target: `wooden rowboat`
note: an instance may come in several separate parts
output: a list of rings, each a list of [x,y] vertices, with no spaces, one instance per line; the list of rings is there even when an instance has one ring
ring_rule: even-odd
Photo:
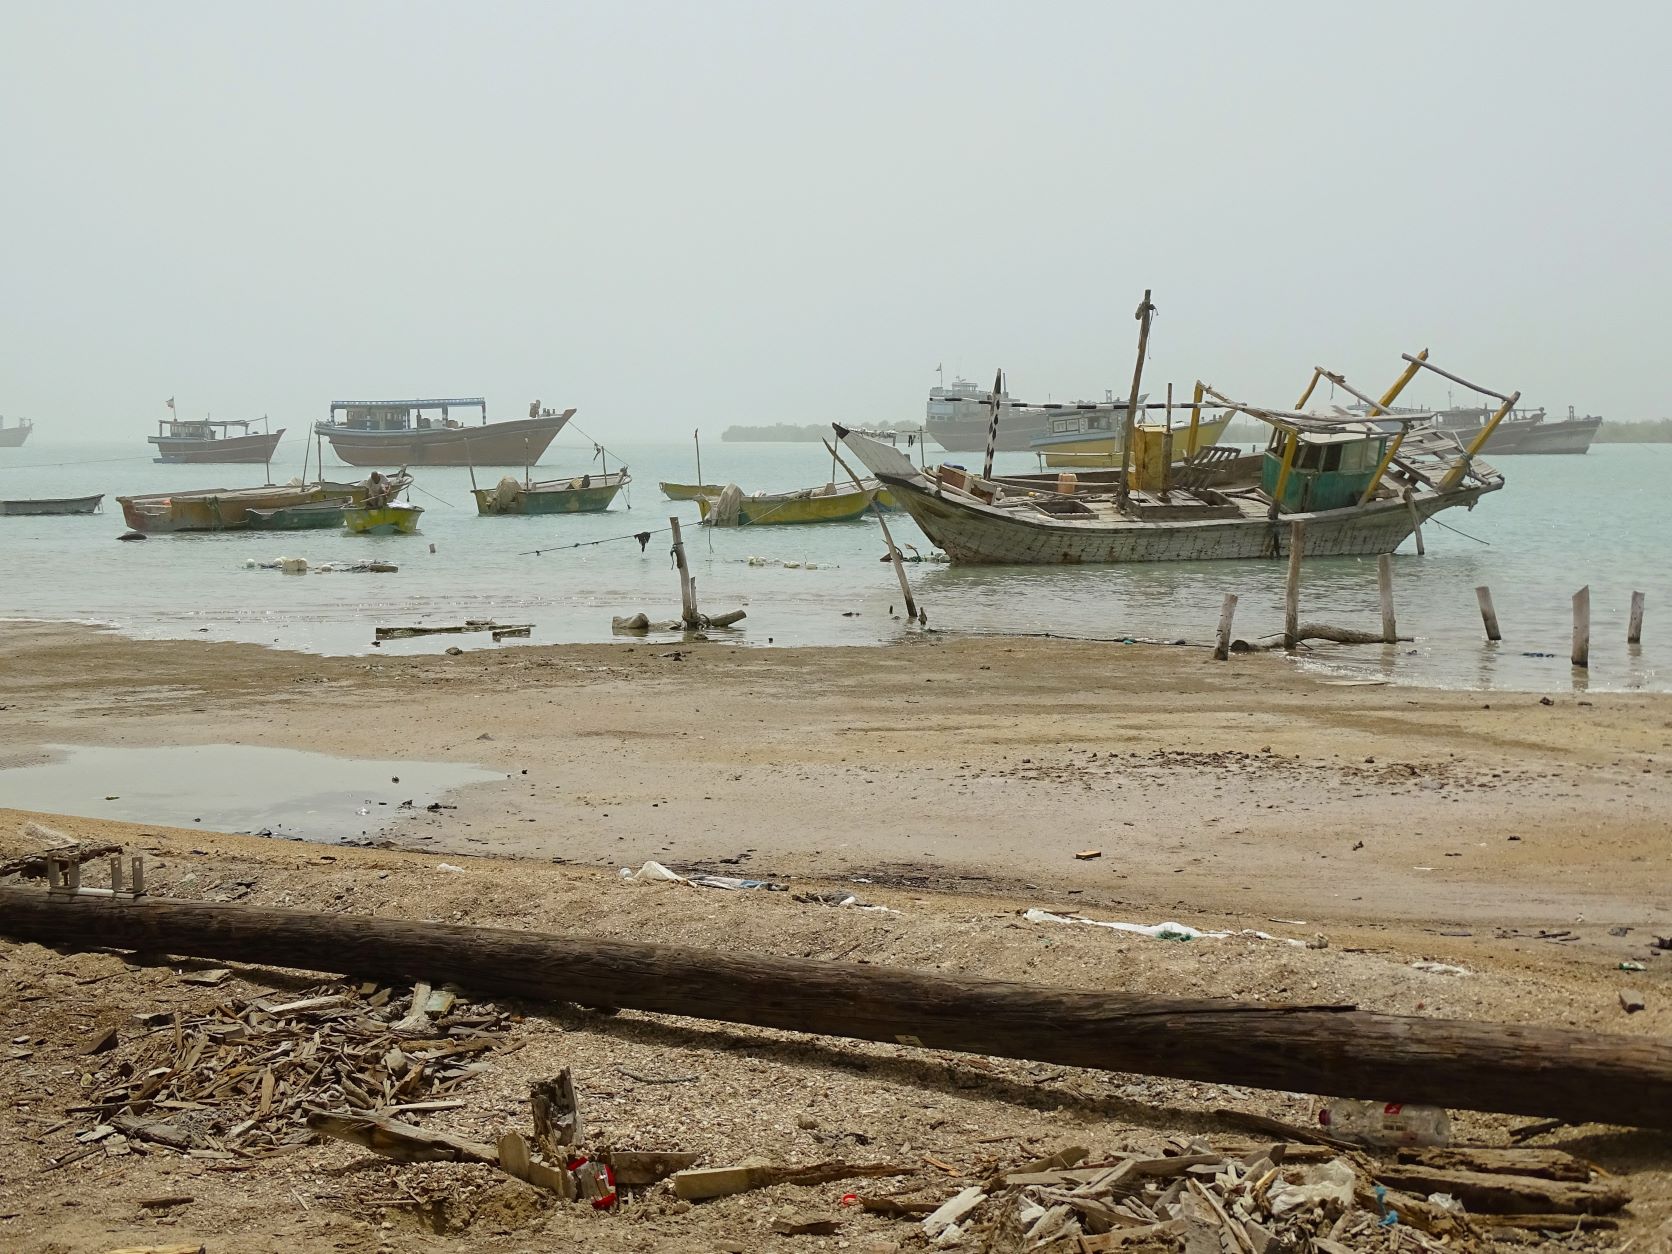
[[[544,481],[520,481],[508,476],[492,489],[472,489],[479,515],[527,515],[601,512],[607,510],[620,490],[632,481],[624,466],[618,471],[577,476],[568,479]]]
[[[347,530],[356,534],[416,534],[419,517],[425,512],[421,506],[404,502],[392,502],[381,505],[366,505],[345,507],[342,511],[342,521]]]
[[[718,496],[724,489],[724,485],[712,484],[693,484],[666,482],[661,482],[659,486],[666,499],[677,501],[693,501],[705,496]]]
[[[821,487],[789,492],[729,496],[735,489],[730,487],[719,495],[697,497],[703,523],[716,526],[789,525],[854,521],[869,511],[879,489],[875,486],[845,490],[831,483]]]
[[[96,494],[90,496],[71,498],[55,498],[0,500],[0,516],[34,516],[87,515],[97,513],[104,494]]]
[[[215,488],[117,498],[129,528],[146,533],[218,531],[250,528],[254,522],[251,511],[272,511],[305,504],[329,502],[340,505],[364,503],[371,488],[370,480],[354,483],[323,481],[306,484],[269,485],[236,489]],[[380,481],[379,490],[391,496],[405,489],[411,478],[402,471]]]
[[[339,501],[318,501],[271,508],[257,508],[248,510],[247,528],[265,530],[301,530],[338,528],[343,525],[344,505]]]

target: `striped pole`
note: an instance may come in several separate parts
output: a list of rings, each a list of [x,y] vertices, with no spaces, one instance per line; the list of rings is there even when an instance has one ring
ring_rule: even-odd
[[[1001,368],[996,374],[992,392],[989,402],[991,413],[984,459],[983,478],[990,480],[992,476],[1000,410],[1000,394],[1003,389],[1003,372]]]

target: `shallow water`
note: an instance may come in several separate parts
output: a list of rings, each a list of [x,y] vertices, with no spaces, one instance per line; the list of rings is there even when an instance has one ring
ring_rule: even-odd
[[[202,825],[212,830],[315,839],[375,835],[399,815],[421,809],[454,788],[504,779],[503,773],[449,763],[341,758],[313,752],[242,745],[139,747],[53,746],[51,762],[0,771],[0,797],[12,808],[172,826]]]
[[[486,618],[536,624],[528,643],[611,640],[610,618],[643,610],[654,619],[677,616],[678,588],[664,531],[671,513],[682,519],[703,609],[749,611],[738,641],[749,644],[872,644],[899,636],[899,596],[876,522],[713,531],[695,526],[696,507],[662,500],[656,482],[696,478],[689,443],[621,445],[635,482],[609,513],[555,518],[479,518],[471,506],[466,469],[420,469],[413,499],[426,507],[421,536],[363,537],[327,532],[178,535],[119,545],[119,507],[92,518],[0,518],[6,575],[0,590],[0,616],[107,623],[136,636],[249,641],[329,654],[367,652],[374,625]],[[1672,534],[1660,503],[1672,466],[1672,445],[1598,445],[1586,457],[1497,457],[1509,484],[1470,513],[1450,512],[1424,530],[1428,555],[1418,559],[1409,541],[1394,562],[1399,630],[1417,639],[1395,647],[1320,647],[1307,661],[1353,675],[1455,687],[1666,689],[1672,672],[1672,633],[1657,629],[1672,605]],[[1238,593],[1237,634],[1251,640],[1280,631],[1284,563],[1275,561],[1084,568],[909,568],[914,588],[938,631],[1207,641],[1226,592]],[[0,497],[109,494],[260,483],[261,467],[156,466],[132,445],[53,445],[39,433],[25,449],[0,451]],[[807,486],[830,478],[830,461],[815,444],[714,444],[704,447],[704,478],[759,491]],[[1302,618],[1375,630],[1379,625],[1374,561],[1342,557],[1307,562]],[[304,556],[314,563],[375,557],[400,564],[398,574],[283,574],[244,566],[282,555]],[[1592,668],[1586,676],[1569,666],[1570,595],[1584,583],[1593,589]],[[1498,647],[1485,645],[1473,591],[1490,584],[1507,639]],[[388,642],[384,653],[495,646],[484,635]],[[572,445],[551,449],[539,478],[599,468]],[[1645,642],[1634,652],[1623,643],[1631,590],[1648,593]],[[895,515],[896,537],[928,554],[931,547],[908,518]],[[1001,455],[1000,470],[1035,470],[1030,454]],[[274,469],[280,480],[300,472],[300,458]],[[654,530],[645,551],[628,536]],[[328,461],[328,475],[360,477]],[[292,436],[280,450],[301,452]]]

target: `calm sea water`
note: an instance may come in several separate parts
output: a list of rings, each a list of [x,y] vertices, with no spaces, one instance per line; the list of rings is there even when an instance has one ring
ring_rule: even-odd
[[[370,651],[373,625],[486,618],[535,624],[531,643],[610,641],[613,615],[677,616],[678,589],[666,534],[654,534],[645,551],[625,536],[681,518],[703,609],[749,611],[740,639],[753,645],[874,644],[898,637],[899,596],[876,522],[713,531],[695,526],[696,506],[663,501],[657,481],[696,478],[689,443],[623,444],[615,449],[635,480],[609,513],[559,518],[481,518],[473,512],[466,469],[420,469],[412,499],[426,508],[419,536],[362,537],[326,532],[176,535],[118,544],[123,525],[114,495],[263,482],[262,467],[155,465],[139,445],[55,443],[44,428],[22,449],[0,450],[0,499],[107,493],[106,513],[88,518],[0,518],[0,617],[97,622],[136,636],[248,641],[334,655]],[[1416,640],[1396,647],[1320,648],[1304,663],[1358,676],[1453,687],[1666,689],[1672,676],[1672,529],[1662,501],[1672,470],[1672,445],[1598,445],[1586,457],[1495,457],[1509,484],[1471,513],[1452,512],[1425,529],[1426,557],[1408,541],[1394,562],[1399,629]],[[1224,593],[1238,593],[1237,634],[1250,639],[1281,631],[1283,562],[1232,562],[1073,569],[910,567],[915,592],[939,631],[1203,641],[1210,639]],[[715,443],[704,448],[704,477],[754,491],[807,486],[830,478],[830,460],[816,445]],[[1302,618],[1370,629],[1379,627],[1375,562],[1348,558],[1307,562]],[[398,574],[283,574],[244,566],[285,555],[321,562],[374,557],[399,564]],[[1569,667],[1570,596],[1587,583],[1593,592],[1592,664],[1588,677]],[[550,449],[537,478],[597,469],[589,446]],[[1506,640],[1485,645],[1473,589],[1491,585]],[[495,646],[473,635],[390,642],[384,653]],[[1632,651],[1623,643],[1630,593],[1636,588],[1649,596],[1643,645]],[[283,481],[300,471],[300,442],[287,438],[273,476]],[[896,537],[928,554],[932,547],[908,518],[894,515]],[[1031,454],[1001,456],[999,469],[1035,470]],[[359,478],[327,454],[327,474]],[[485,487],[504,471],[477,472]]]

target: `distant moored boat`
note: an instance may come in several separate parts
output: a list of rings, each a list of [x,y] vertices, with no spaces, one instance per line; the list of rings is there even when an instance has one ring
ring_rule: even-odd
[[[533,466],[576,411],[572,408],[558,412],[533,403],[527,419],[488,423],[484,397],[331,403],[329,420],[315,424],[315,432],[329,441],[340,460],[355,466]],[[454,409],[478,409],[481,421],[468,426],[451,417]],[[438,411],[440,417],[430,418],[428,411]]]
[[[170,464],[265,464],[270,462],[275,448],[285,432],[284,427],[276,431],[250,432],[253,422],[248,420],[181,420],[173,418],[159,421],[159,433],[147,438],[157,449],[156,462]],[[233,428],[240,429],[238,434],[231,434]]]
[[[86,515],[97,512],[104,494],[96,494],[90,496],[71,498],[52,498],[0,500],[0,516]]]
[[[0,416],[0,447],[19,447],[26,441],[33,429],[33,425],[30,419],[16,419],[11,426],[7,426],[4,418]]]

